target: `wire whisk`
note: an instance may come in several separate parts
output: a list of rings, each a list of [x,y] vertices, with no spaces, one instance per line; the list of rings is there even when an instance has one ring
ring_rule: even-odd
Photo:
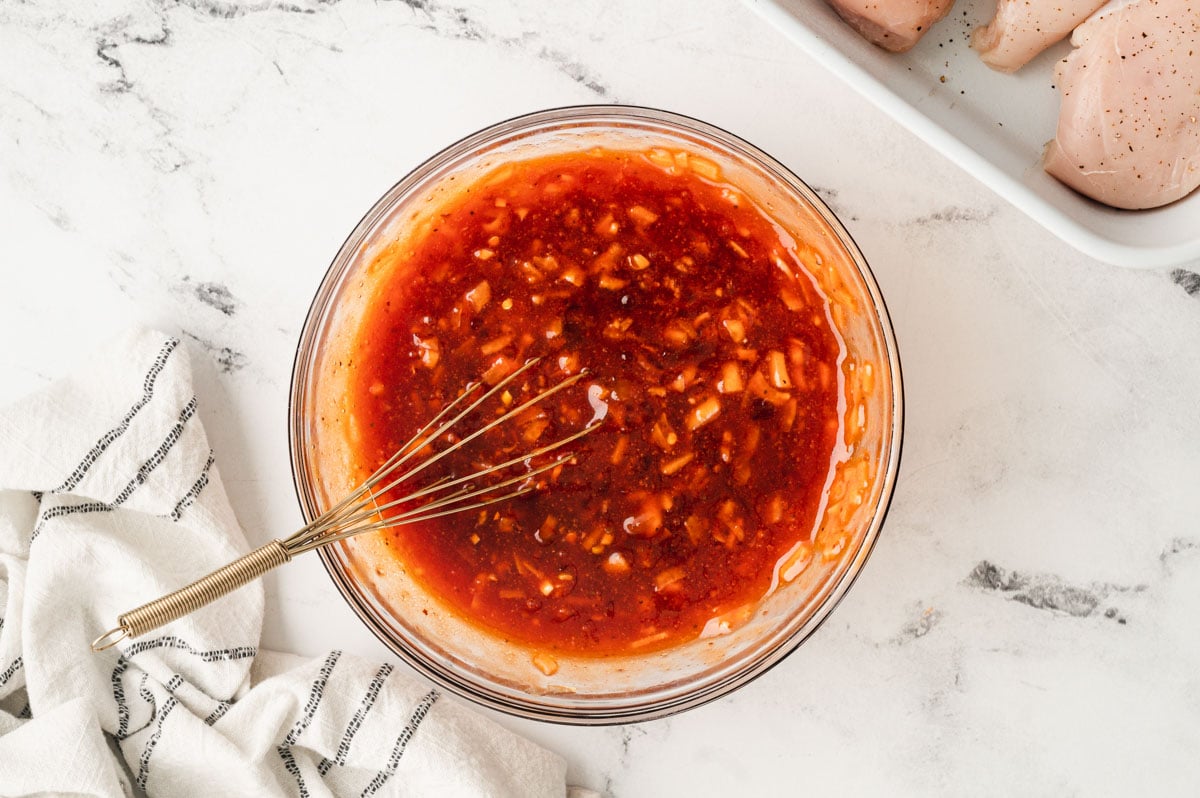
[[[394,499],[385,498],[444,458],[535,405],[564,390],[588,376],[586,369],[559,381],[459,438],[456,430],[462,420],[540,362],[535,357],[480,395],[483,383],[471,383],[352,492],[289,537],[270,542],[189,585],[119,616],[116,626],[92,642],[93,651],[102,651],[125,639],[136,637],[199,609],[305,552],[363,533],[409,524],[478,509],[527,494],[539,488],[537,476],[569,463],[577,455],[561,452],[547,462],[534,465],[533,460],[569,445],[595,429],[600,422],[594,419],[577,431],[529,451],[460,477],[444,476]],[[518,474],[481,485],[480,479],[526,464]],[[419,456],[442,438],[451,439],[448,447],[417,461]]]

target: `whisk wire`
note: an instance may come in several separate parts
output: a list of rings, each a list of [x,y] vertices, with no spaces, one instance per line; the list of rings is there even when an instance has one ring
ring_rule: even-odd
[[[93,651],[100,651],[178,619],[249,582],[300,554],[359,534],[475,510],[527,494],[538,488],[536,476],[572,462],[574,454],[559,455],[547,463],[535,466],[529,461],[576,441],[600,426],[595,419],[578,431],[523,454],[463,476],[444,476],[400,498],[380,503],[379,499],[437,462],[510,419],[583,379],[589,373],[584,370],[540,391],[531,398],[511,408],[408,470],[401,469],[430,444],[448,433],[468,415],[538,363],[540,358],[531,359],[475,399],[471,399],[483,383],[470,383],[353,491],[285,539],[272,541],[191,584],[119,616],[117,626],[92,642]],[[475,481],[524,463],[526,471],[477,488]],[[419,505],[386,515],[390,511],[449,490],[454,491]],[[496,493],[515,485],[516,490]]]
[[[490,474],[499,472],[565,446],[591,432],[594,425],[589,425],[569,435],[531,451],[473,473],[457,478],[445,478],[406,496],[375,506],[375,510],[366,510],[348,518],[338,520],[333,526],[340,526],[352,524],[367,520],[384,511],[471,481]],[[517,477],[516,482],[544,472],[569,461],[573,455],[556,460],[550,464],[525,473]],[[453,495],[422,506],[427,507],[441,506],[460,494]],[[483,493],[511,484],[515,480],[511,480],[493,485],[478,492]],[[372,496],[379,496],[394,486],[389,487],[372,492]],[[497,425],[498,420],[491,423],[489,427]]]
[[[288,550],[292,553],[301,553],[326,543],[352,536],[361,532],[389,528],[404,523],[413,523],[479,508],[532,491],[533,485],[527,485],[518,491],[469,505],[458,505],[462,500],[482,497],[501,489],[519,483],[527,483],[534,477],[570,462],[574,455],[566,455],[524,473],[514,476],[492,485],[476,488],[470,485],[455,493],[404,512],[397,513],[370,524],[360,525],[361,521],[380,515],[383,510],[406,503],[406,498],[379,505],[376,510],[364,514],[361,519],[332,526],[319,538],[311,538]],[[498,471],[500,467],[496,467],[469,476],[474,478]],[[433,513],[428,511],[440,509],[455,504],[451,509]]]
[[[482,387],[482,383],[469,383],[460,395],[450,402],[437,414],[400,447],[360,485],[321,517],[315,520],[297,533],[301,534],[325,522],[336,521],[347,512],[355,512],[360,506],[364,495],[374,490],[378,484],[420,452],[425,444],[440,437],[454,427],[461,420],[525,372],[540,362],[542,358],[532,358],[471,403],[464,409],[431,433],[429,431],[472,393]],[[377,493],[386,493],[414,476],[431,463],[427,462],[417,468],[403,473]],[[454,451],[465,442],[461,440],[447,451]],[[446,453],[441,453],[434,460],[441,458]]]
[[[353,512],[364,495],[372,489],[387,474],[404,463],[421,448],[415,445],[419,442],[437,438],[449,429],[467,413],[487,398],[487,394],[481,397],[461,414],[427,437],[427,433],[471,394],[480,387],[482,383],[468,383],[460,395],[448,403],[428,422],[417,431],[405,444],[400,447],[361,484],[323,514],[298,531],[298,534],[337,518],[347,511]],[[537,362],[535,358],[509,377],[510,379]]]
[[[482,501],[466,505],[458,506],[438,512],[428,513],[429,505],[422,507],[411,517],[407,517],[402,520],[391,518],[371,524],[348,529],[331,534],[317,542],[296,552],[302,553],[324,545],[349,538],[365,532],[394,528],[399,523],[417,523],[488,506],[533,492],[533,486],[526,486],[514,491]]]
[[[585,369],[578,373],[537,394],[532,398],[487,423],[468,435],[456,441],[444,450],[423,461],[414,468],[402,474],[378,492],[386,493],[504,422],[520,414],[530,407],[571,386],[589,374]],[[447,424],[447,429],[456,423],[525,370],[537,363],[538,358],[528,362],[514,373],[500,382]],[[374,478],[374,485],[368,480],[367,489],[373,489],[387,474]],[[444,430],[440,430],[432,437],[439,437]],[[406,461],[401,460],[396,467]]]

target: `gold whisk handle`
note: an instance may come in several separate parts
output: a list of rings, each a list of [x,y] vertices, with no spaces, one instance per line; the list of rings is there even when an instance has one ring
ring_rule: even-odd
[[[281,541],[275,540],[237,559],[206,576],[182,588],[119,616],[118,626],[93,641],[92,651],[102,651],[127,638],[136,637],[186,615],[254,580],[276,567],[289,561],[291,556]]]

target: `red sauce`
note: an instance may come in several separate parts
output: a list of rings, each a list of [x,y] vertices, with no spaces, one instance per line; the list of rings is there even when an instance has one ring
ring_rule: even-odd
[[[511,640],[550,650],[589,655],[650,651],[698,637],[711,619],[759,600],[770,587],[776,564],[796,542],[811,539],[837,433],[839,341],[831,330],[824,299],[808,280],[784,273],[806,274],[774,223],[700,160],[690,169],[665,169],[662,155],[594,151],[521,162],[461,191],[422,239],[378,256],[396,262],[360,324],[350,399],[360,433],[357,455],[372,469],[473,380],[494,383],[532,356],[545,359],[520,383],[527,391],[584,368],[592,373],[578,385],[482,438],[481,445],[439,463],[439,473],[460,474],[578,430],[594,415],[586,393],[608,414],[599,428],[572,446],[578,461],[553,474],[546,489],[482,511],[425,522],[385,533],[397,562],[376,567],[404,567],[457,613]]]

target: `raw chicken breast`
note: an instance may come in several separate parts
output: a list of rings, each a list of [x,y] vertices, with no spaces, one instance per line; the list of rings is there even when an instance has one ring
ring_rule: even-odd
[[[1105,4],[1108,0],[998,0],[996,12],[990,23],[973,31],[970,45],[979,52],[981,60],[989,66],[1001,72],[1013,72],[1023,66],[1048,47],[1067,37],[1077,26]]]
[[[1128,4],[1096,16],[1077,28],[1071,40],[1077,49],[1058,65],[1056,78],[1063,97],[1056,139],[1048,144],[1043,164],[1046,171],[1078,192],[1116,208],[1137,209],[1156,207],[1178,200],[1200,186],[1200,0],[1134,0]]]
[[[863,36],[874,44],[893,52],[902,52],[911,48],[928,31],[929,27],[947,14],[955,0],[827,0],[837,13]]]

